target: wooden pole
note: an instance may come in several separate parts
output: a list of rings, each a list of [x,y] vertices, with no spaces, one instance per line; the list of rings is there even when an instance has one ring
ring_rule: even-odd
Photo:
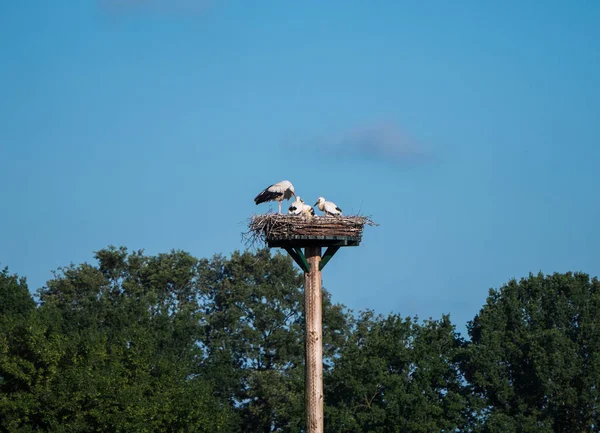
[[[310,272],[305,273],[305,321],[306,329],[305,346],[306,350],[305,357],[305,392],[307,433],[323,433],[324,429],[323,416],[323,374],[322,351],[322,307],[321,274],[319,267],[321,259],[321,247],[305,247],[305,255],[310,266]]]

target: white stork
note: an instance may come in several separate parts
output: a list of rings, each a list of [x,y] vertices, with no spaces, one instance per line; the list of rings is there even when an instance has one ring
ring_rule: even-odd
[[[319,197],[315,205],[321,211],[326,215],[335,216],[342,216],[342,211],[334,202],[326,201],[323,197]]]
[[[291,182],[285,180],[269,186],[265,189],[254,198],[255,204],[258,205],[258,204],[270,201],[278,201],[279,213],[281,214],[282,201],[290,199],[292,195],[295,196],[294,188]]]
[[[300,196],[296,196],[296,200],[292,203],[288,209],[288,214],[293,215],[299,215],[302,211],[302,207],[304,203],[304,199],[303,201]]]
[[[296,200],[291,205],[288,210],[289,215],[301,215],[304,217],[310,217],[314,216],[314,210],[312,206],[305,204],[303,200],[298,196],[296,196]]]

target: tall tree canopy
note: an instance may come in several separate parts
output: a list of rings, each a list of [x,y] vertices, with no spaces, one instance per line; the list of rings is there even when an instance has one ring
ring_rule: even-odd
[[[331,432],[391,432],[422,433],[436,431],[454,431],[465,426],[467,418],[467,403],[463,391],[458,364],[458,358],[462,343],[448,317],[444,316],[440,321],[427,320],[422,325],[413,320],[392,314],[387,317],[375,316],[370,310],[362,313],[357,322],[351,337],[341,352],[335,368],[326,379],[327,430]]]
[[[59,269],[38,293],[39,303],[34,302],[25,280],[4,270],[0,273],[0,432],[199,432],[300,432],[304,430],[304,325],[303,278],[288,256],[264,250],[198,259],[182,251],[153,255],[111,247],[95,253],[96,264],[83,263]],[[600,344],[600,283],[585,273],[544,275],[540,274],[490,291],[487,302],[468,327],[470,342],[460,338],[448,316],[421,321],[393,314],[382,316],[366,310],[355,316],[324,293],[323,306],[325,401],[325,428],[327,432],[402,432],[555,433],[597,431],[599,426]]]
[[[3,389],[2,397],[4,417],[0,421],[3,431],[38,431],[75,432],[91,431],[140,432],[197,432],[236,431],[238,423],[229,403],[213,396],[214,385],[198,373],[203,351],[196,344],[201,331],[197,306],[194,302],[186,303],[183,295],[193,282],[196,260],[181,251],[149,258],[140,252],[128,254],[126,250],[112,248],[97,252],[98,267],[85,264],[61,269],[39,294],[41,305],[29,319],[25,331],[17,334],[20,351],[9,359],[16,365],[24,365],[21,370],[2,368],[0,374],[16,385],[9,389]]]
[[[487,302],[468,327],[472,342],[469,348],[465,372],[474,389],[484,400],[481,415],[485,421],[480,430],[491,433],[530,432],[596,432],[600,424],[599,402],[600,379],[600,282],[582,273],[556,274],[549,276],[539,274],[519,281],[513,280],[499,290],[491,290]]]
[[[0,347],[1,429],[8,431],[37,430],[74,432],[85,431],[163,431],[167,432],[270,431],[300,431],[304,421],[303,278],[293,266],[290,257],[265,251],[237,253],[228,258],[217,255],[210,259],[197,259],[182,251],[150,256],[120,248],[109,248],[96,252],[97,265],[83,264],[61,268],[39,293],[40,305],[37,310],[24,282],[3,272],[0,287],[3,324],[12,319],[13,327],[4,326]],[[347,330],[347,314],[341,306],[332,304],[324,291],[325,354],[330,360],[335,356]]]
[[[35,322],[35,303],[30,294],[25,280],[9,273],[6,267],[0,273],[0,431],[9,431],[8,427],[11,423],[13,418],[18,418],[18,414],[39,406],[38,402],[30,395],[25,395],[24,391],[29,387],[36,372],[35,357],[32,352],[30,335],[34,334],[39,340],[44,340]],[[40,341],[38,348],[38,355],[43,356],[47,345],[46,341]]]
[[[303,277],[293,266],[290,258],[281,254],[272,255],[265,249],[254,254],[234,252],[229,260],[217,255],[211,260],[201,260],[202,288],[204,315],[204,335],[203,340],[207,353],[207,364],[211,377],[218,378],[223,393],[228,388],[229,397],[236,401],[243,418],[245,431],[275,431],[298,432],[304,424],[304,350]],[[328,292],[324,290],[323,308],[324,350],[325,358],[333,359],[347,333],[347,314],[341,305],[332,305]]]

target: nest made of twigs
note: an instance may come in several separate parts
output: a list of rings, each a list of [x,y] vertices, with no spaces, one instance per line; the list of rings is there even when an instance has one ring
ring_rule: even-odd
[[[301,216],[269,213],[267,214],[255,215],[250,218],[249,227],[249,231],[243,235],[247,243],[254,244],[258,242],[266,242],[270,240],[279,240],[292,238],[297,236],[334,237],[349,237],[361,239],[364,225],[378,226],[368,217],[358,215],[350,216],[315,216],[308,218]]]

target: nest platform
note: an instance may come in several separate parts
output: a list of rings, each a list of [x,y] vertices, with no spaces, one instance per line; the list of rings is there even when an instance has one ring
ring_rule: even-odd
[[[301,216],[268,213],[251,217],[249,225],[250,230],[245,236],[253,243],[260,242],[265,243],[268,247],[295,248],[318,246],[328,247],[355,246],[359,245],[362,238],[363,229],[365,225],[377,225],[370,218],[362,216],[315,216],[308,218]]]

